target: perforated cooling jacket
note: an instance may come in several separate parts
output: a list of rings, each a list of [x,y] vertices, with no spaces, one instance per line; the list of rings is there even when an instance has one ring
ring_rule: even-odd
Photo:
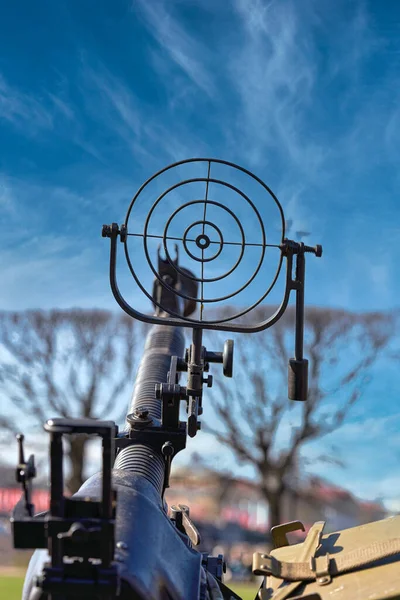
[[[136,378],[133,394],[128,411],[128,415],[138,409],[145,409],[149,411],[149,416],[157,419],[161,419],[161,401],[155,398],[155,383],[167,383],[167,376],[170,366],[171,356],[175,355],[179,357],[183,357],[184,345],[184,336],[181,328],[169,327],[155,324],[151,329],[147,337],[143,355]],[[117,456],[114,466],[115,469],[129,470],[143,476],[154,485],[157,490],[162,493],[164,477],[164,460],[160,453],[156,452],[147,446],[138,444],[121,450]]]

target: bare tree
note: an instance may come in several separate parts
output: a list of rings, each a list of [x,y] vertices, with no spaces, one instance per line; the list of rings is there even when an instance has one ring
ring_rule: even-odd
[[[290,309],[276,325],[260,334],[238,336],[235,352],[235,376],[233,381],[226,382],[218,378],[212,400],[220,429],[207,427],[221,443],[231,449],[238,460],[253,466],[259,478],[260,490],[269,507],[271,526],[281,523],[281,508],[283,496],[297,470],[304,444],[322,437],[339,428],[370,379],[370,369],[381,351],[388,346],[394,334],[395,315],[377,312],[361,314],[338,310],[311,307],[306,310],[305,355],[310,359],[308,400],[301,404],[301,413],[296,415],[295,424],[290,426],[291,414],[295,404],[287,399],[287,360],[292,356],[294,312]]]
[[[3,401],[0,426],[13,431],[19,430],[17,423],[23,415],[23,423],[30,427],[33,423],[41,425],[49,418],[58,416],[67,417],[98,418],[121,420],[127,404],[123,392],[131,388],[139,339],[138,330],[141,326],[128,316],[100,310],[55,310],[48,312],[35,310],[23,312],[0,312],[0,387],[3,397],[11,402]],[[71,470],[67,484],[70,491],[75,492],[83,482],[83,468],[87,438],[79,435],[68,437],[68,454]]]

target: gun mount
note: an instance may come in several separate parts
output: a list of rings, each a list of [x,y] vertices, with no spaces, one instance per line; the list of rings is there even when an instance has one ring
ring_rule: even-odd
[[[52,562],[45,565],[36,583],[37,588],[47,594],[64,597],[71,594],[84,595],[92,585],[96,585],[96,597],[108,599],[115,597],[119,591],[118,571],[113,563],[114,557],[114,540],[116,497],[111,484],[112,463],[114,458],[114,440],[117,429],[112,421],[97,421],[89,419],[58,419],[48,420],[44,427],[50,435],[51,476],[50,480],[51,492],[50,509],[48,513],[34,517],[31,490],[32,479],[36,476],[33,455],[25,463],[23,445],[23,436],[18,435],[19,449],[19,463],[17,467],[17,480],[22,483],[24,494],[15,509],[11,520],[15,547],[20,549],[47,548]],[[102,439],[102,486],[101,499],[85,498],[68,498],[64,496],[62,435],[79,433],[99,435]]]
[[[126,420],[126,429],[118,434],[115,423],[52,418],[45,426],[51,437],[51,504],[49,514],[35,516],[30,494],[31,480],[35,473],[33,457],[25,463],[21,438],[17,478],[22,484],[24,494],[13,515],[14,546],[18,548],[48,548],[48,554],[35,568],[40,574],[34,582],[32,572],[23,599],[36,600],[48,595],[55,599],[81,595],[90,598],[165,600],[198,600],[239,598],[223,584],[223,558],[200,554],[193,547],[201,540],[185,505],[172,506],[169,518],[162,498],[168,485],[173,457],[186,446],[187,435],[192,438],[202,426],[199,419],[203,411],[203,385],[212,386],[212,375],[206,375],[213,363],[222,364],[225,377],[233,376],[233,340],[226,340],[223,350],[211,351],[203,346],[203,329],[243,333],[260,332],[274,325],[284,314],[292,290],[296,296],[295,355],[289,362],[289,399],[303,401],[307,399],[307,360],[303,357],[305,253],[321,256],[322,246],[312,247],[286,239],[284,213],[279,201],[267,185],[247,170],[232,163],[215,159],[187,159],[161,170],[143,184],[129,205],[124,224],[103,225],[102,236],[110,239],[110,284],[114,297],[125,312],[132,317],[153,325],[149,333]],[[73,499],[63,497],[61,435],[78,432],[98,434],[103,438],[103,475],[90,478]],[[151,315],[132,307],[121,293],[117,280],[117,240],[123,244],[128,267],[139,291],[152,302],[156,312]],[[141,199],[162,174],[172,176],[183,167],[206,169],[206,175],[193,176],[169,185],[149,207],[144,207]],[[276,284],[284,262],[286,266],[283,295],[278,309],[266,319],[250,321]],[[276,243],[268,243],[261,209],[256,203],[267,198],[276,210],[282,233]],[[248,294],[251,287],[258,294],[246,307],[218,313],[212,311],[213,304],[226,302],[243,293]],[[269,283],[262,268],[268,249],[276,253],[276,269]],[[203,187],[204,198],[182,202],[180,193],[193,185]],[[257,188],[252,198],[236,184],[236,174],[248,177]],[[252,273],[240,266],[248,249],[259,253]],[[227,168],[233,174],[235,184],[226,181],[213,171],[220,167]],[[183,326],[193,329],[191,344],[184,354]],[[251,215],[241,214],[239,205],[231,202],[228,193],[235,193]],[[246,281],[230,292],[227,280],[233,277],[234,284],[241,271]],[[233,262],[221,273],[216,265],[219,259],[225,267],[231,252],[236,252]],[[153,280],[150,292],[148,277],[141,278],[143,265],[148,265]],[[164,219],[171,193],[178,204]],[[192,269],[180,265],[179,253],[182,249]],[[181,402],[186,402],[187,422],[180,421]],[[160,219],[156,214],[161,207],[163,231],[153,232]],[[210,195],[222,190],[227,195],[217,201]],[[131,239],[141,244],[130,253]],[[210,576],[218,595],[213,595],[209,583]],[[161,243],[165,254],[164,259],[155,243]],[[186,374],[186,384],[179,383],[181,374]],[[229,219],[231,224],[226,233],[223,226]],[[139,228],[140,215],[144,216],[143,228]],[[250,233],[245,233],[246,224],[252,224]],[[206,292],[215,284],[216,294]],[[236,226],[236,238],[231,227]]]

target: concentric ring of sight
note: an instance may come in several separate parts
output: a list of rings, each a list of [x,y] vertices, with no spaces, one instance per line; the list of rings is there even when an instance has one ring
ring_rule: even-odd
[[[204,277],[200,278],[189,275],[182,270],[177,266],[174,267],[180,274],[200,283],[209,283],[218,281],[229,276],[239,265],[243,257],[245,246],[245,236],[243,228],[237,216],[227,207],[215,201],[209,200],[206,203],[221,208],[227,212],[233,217],[239,228],[241,235],[241,247],[239,256],[233,267],[223,274],[219,276],[211,278]],[[179,212],[191,206],[198,204],[204,204],[204,200],[194,200],[183,205],[174,211],[168,220],[165,226],[163,238],[163,244],[167,259],[172,263],[173,262],[168,251],[167,238],[168,229],[172,221]],[[206,221],[197,221],[188,227],[190,228],[198,224],[207,224],[211,225],[218,231],[221,236],[222,243],[218,252],[210,259],[213,260],[218,257],[222,250],[223,244],[223,236],[218,227],[213,223]],[[217,299],[207,299],[203,298],[203,302],[215,302],[225,300],[236,295],[240,292],[235,291],[231,295]],[[149,262],[150,267],[152,267],[151,262],[146,251],[147,245],[145,241],[145,248],[146,256]],[[209,258],[204,260],[195,258],[199,262],[209,262]],[[152,271],[157,275],[153,267]],[[190,256],[192,255],[188,252]]]
[[[194,260],[198,262],[209,262],[216,259],[219,256],[223,249],[223,236],[221,231],[215,224],[208,220],[204,221],[198,220],[187,227],[183,236],[183,245],[188,255]],[[205,226],[207,225],[215,230],[219,238],[219,242],[217,242],[219,247],[216,253],[209,257],[205,258],[202,256],[201,258],[194,255],[188,248],[188,236],[191,229],[198,225]],[[202,252],[209,247],[211,243],[216,243],[211,240],[209,236],[203,233],[196,237],[195,243]],[[167,238],[164,231],[164,240],[166,241]]]
[[[265,189],[272,198],[279,209],[282,225],[281,243],[285,235],[285,225],[283,211],[278,199],[264,182],[250,172],[235,164],[216,159],[189,159],[169,166],[155,174],[142,185],[133,199],[128,209],[125,221],[128,234],[143,237],[143,247],[147,262],[152,272],[163,287],[184,299],[194,301],[202,306],[206,303],[222,302],[235,296],[247,288],[259,273],[265,257],[265,252],[268,245],[279,248],[278,244],[267,244],[266,235],[264,225],[257,207],[244,192],[234,185],[221,179],[210,177],[210,171],[212,163],[222,164],[240,171],[256,181]],[[146,186],[157,177],[169,170],[184,164],[202,162],[208,164],[208,177],[196,177],[179,181],[161,193],[152,205],[147,216],[144,226],[143,234],[130,233],[128,225],[131,212],[135,202]],[[229,213],[236,223],[239,229],[241,237],[241,242],[230,242],[225,240],[221,228],[212,221],[206,218],[194,222],[187,226],[180,237],[169,236],[168,231],[173,219],[183,210],[199,204],[205,205],[204,216],[208,205],[215,206]],[[168,194],[181,187],[196,182],[204,182],[206,187],[205,198],[201,200],[192,200],[177,208],[168,218],[162,235],[153,235],[149,233],[150,222],[155,209]],[[244,200],[255,215],[259,224],[262,242],[258,243],[247,242],[243,226],[234,212],[225,205],[212,199],[208,199],[208,188],[210,183],[232,190]],[[205,298],[203,294],[203,284],[217,282],[231,275],[238,267],[242,260],[246,246],[260,246],[260,258],[253,272],[246,282],[233,292],[217,298]],[[197,281],[201,287],[201,296],[196,298],[188,295],[172,287],[160,277],[152,262],[149,251],[148,242],[149,238],[158,238],[162,241],[167,261],[182,276]],[[208,263],[216,260],[223,250],[230,243],[240,247],[239,256],[234,265],[221,275],[214,277],[206,277],[203,272]],[[184,261],[182,261],[182,270],[171,258],[168,248],[168,240],[173,240],[182,242],[185,251],[190,258],[200,263],[202,271],[201,277],[191,276],[187,271],[183,269]],[[260,304],[270,292],[278,278],[282,264],[283,256],[281,252],[276,272],[271,284],[265,292],[250,306],[222,319],[205,319],[203,323],[216,324],[235,320],[248,313]],[[157,306],[172,316],[190,323],[199,323],[199,319],[194,319],[175,313],[163,306],[149,294],[140,281],[132,264],[126,239],[124,243],[127,262],[132,275],[141,291]],[[204,257],[204,251],[212,244],[216,244],[219,249],[211,256]],[[192,240],[188,237],[195,226],[202,226],[202,233]],[[201,254],[201,258],[195,254],[188,246],[191,241],[195,243]],[[204,232],[207,225],[215,234],[218,239],[214,239],[213,234]],[[201,321],[203,321],[201,309]]]

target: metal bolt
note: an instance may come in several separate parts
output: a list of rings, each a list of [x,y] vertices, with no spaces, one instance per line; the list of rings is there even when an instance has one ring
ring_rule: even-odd
[[[125,242],[126,241],[127,233],[127,228],[125,224],[122,224],[120,228],[120,240],[121,242]]]
[[[116,545],[116,548],[120,550],[126,550],[128,549],[128,545],[124,542],[122,541],[118,541]]]
[[[152,422],[152,418],[149,415],[149,410],[145,408],[137,409],[134,412],[127,415],[126,419],[132,428],[139,429],[145,428],[147,426]]]
[[[111,226],[109,225],[103,225],[102,230],[102,237],[111,237]]]
[[[144,408],[140,409],[138,409],[135,411],[135,415],[141,419],[145,419],[147,418],[149,414],[149,410]]]
[[[162,454],[167,457],[172,456],[173,456],[174,452],[174,448],[172,443],[170,441],[166,441],[162,447]]]

